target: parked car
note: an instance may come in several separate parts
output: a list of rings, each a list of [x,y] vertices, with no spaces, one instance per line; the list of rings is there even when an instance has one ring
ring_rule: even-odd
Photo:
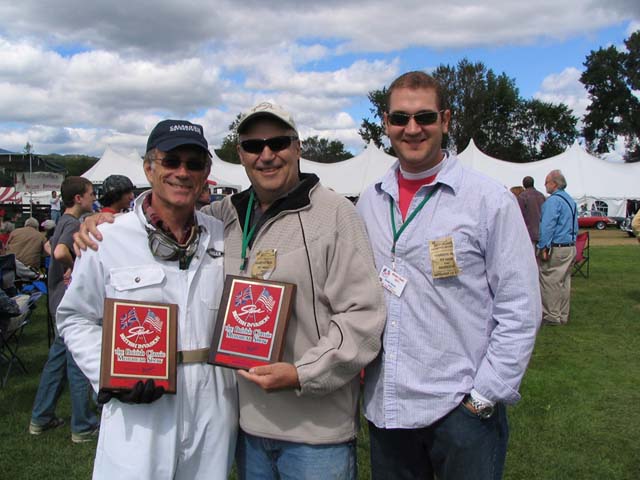
[[[626,218],[623,222],[619,224],[620,229],[624,231],[631,237],[635,237],[631,225],[632,220],[634,216],[635,215],[631,215],[627,217]]]
[[[617,222],[613,219],[605,215],[601,212],[595,211],[586,211],[579,214],[578,220],[578,224],[580,228],[591,228],[593,227],[599,230],[603,230],[609,225],[617,225]]]

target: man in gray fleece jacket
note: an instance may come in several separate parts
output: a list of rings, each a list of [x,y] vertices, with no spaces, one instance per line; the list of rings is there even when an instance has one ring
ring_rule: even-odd
[[[358,426],[359,373],[379,352],[385,317],[384,300],[365,229],[354,208],[348,200],[322,186],[316,176],[299,173],[300,143],[293,117],[279,106],[264,101],[245,113],[237,127],[239,138],[238,153],[252,185],[249,189],[211,205],[212,213],[223,220],[225,227],[225,270],[227,274],[251,276],[256,258],[263,252],[276,252],[275,268],[267,274],[270,280],[297,284],[292,316],[287,330],[283,362],[238,371],[240,422],[241,431],[236,458],[241,478],[268,478],[273,471],[273,478],[356,478],[356,438]],[[248,241],[248,250],[242,251],[243,238]]]

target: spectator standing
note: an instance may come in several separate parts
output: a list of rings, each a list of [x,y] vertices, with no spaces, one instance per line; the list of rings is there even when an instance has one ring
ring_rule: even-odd
[[[101,212],[117,214],[128,211],[130,204],[134,197],[134,186],[129,178],[123,175],[109,175],[104,181],[102,186],[103,192],[99,202],[102,206]]]
[[[546,190],[549,195],[542,207],[539,240],[537,245],[539,253],[540,265],[539,273],[543,312],[543,323],[547,325],[562,325],[568,322],[570,310],[571,272],[576,253],[575,243],[578,231],[577,206],[575,202],[565,190],[567,182],[560,170],[552,170],[545,179]]]
[[[640,209],[634,216],[632,220],[631,227],[632,225],[632,230],[638,241],[639,243],[640,241]]]
[[[462,165],[454,154],[441,150],[443,136],[448,130],[451,113],[443,103],[441,87],[434,78],[422,72],[410,72],[396,79],[388,88],[384,127],[399,160],[380,181],[367,188],[356,205],[368,230],[380,276],[386,291],[387,318],[381,353],[365,372],[364,414],[369,421],[372,479],[501,479],[507,446],[508,428],[505,405],[519,401],[518,389],[531,355],[540,318],[540,299],[534,255],[515,197],[502,185]]]
[[[51,219],[57,224],[58,221],[61,215],[61,200],[60,196],[58,196],[56,191],[52,191],[51,196],[49,200],[50,206],[50,212]]]
[[[98,432],[98,421],[89,399],[90,387],[88,380],[78,367],[61,336],[56,331],[56,337],[50,348],[48,357],[43,369],[33,408],[29,430],[31,435],[39,435],[50,429],[56,428],[64,424],[64,420],[55,415],[56,406],[66,380],[68,380],[71,396],[71,439],[75,444],[95,440]],[[65,293],[67,280],[72,269],[74,260],[73,245],[73,235],[79,228],[81,215],[90,211],[95,194],[91,182],[81,177],[69,176],[61,184],[61,197],[66,209],[58,222],[50,241],[52,254],[48,273],[49,303],[50,312],[54,315]]]
[[[545,201],[545,196],[534,187],[534,179],[530,176],[525,176],[522,181],[524,189],[518,197],[518,202],[534,249],[539,239],[539,233],[542,205]]]

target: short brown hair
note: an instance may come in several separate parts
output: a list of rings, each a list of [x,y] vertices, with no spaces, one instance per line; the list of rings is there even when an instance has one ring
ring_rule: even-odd
[[[445,109],[445,101],[441,84],[436,78],[421,71],[412,71],[404,74],[394,80],[386,91],[386,110],[389,110],[391,94],[394,90],[402,88],[407,88],[415,90],[420,89],[431,89],[435,90],[438,110],[442,110]]]
[[[74,199],[76,195],[84,195],[93,184],[86,178],[77,176],[68,176],[63,182],[60,189],[63,203],[66,209],[73,207],[75,203]]]

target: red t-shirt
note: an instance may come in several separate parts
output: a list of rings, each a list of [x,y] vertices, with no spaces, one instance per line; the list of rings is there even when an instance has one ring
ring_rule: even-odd
[[[403,220],[405,219],[412,200],[414,196],[421,186],[433,183],[437,175],[435,175],[420,179],[407,179],[403,177],[402,173],[398,171],[399,201],[399,206]]]

